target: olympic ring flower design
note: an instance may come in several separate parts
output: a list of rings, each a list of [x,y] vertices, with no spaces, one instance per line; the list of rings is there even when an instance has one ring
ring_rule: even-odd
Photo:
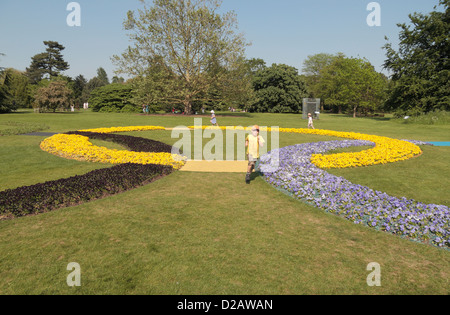
[[[428,205],[404,198],[396,198],[360,185],[356,185],[342,178],[327,173],[324,169],[368,166],[403,161],[422,154],[422,150],[417,146],[425,144],[417,141],[399,140],[380,136],[357,133],[315,129],[279,128],[261,128],[262,131],[330,136],[349,139],[351,140],[309,143],[278,149],[268,153],[261,158],[261,170],[266,181],[270,184],[294,197],[305,201],[328,212],[341,216],[358,224],[364,224],[373,228],[448,249],[450,245],[450,212],[448,207],[440,205]],[[42,141],[41,148],[46,151],[67,158],[116,164],[127,163],[171,165],[175,170],[184,166],[185,158],[167,153],[137,152],[114,150],[92,145],[88,137],[74,134],[58,134]],[[132,126],[80,130],[80,132],[110,133],[167,129],[159,126]],[[326,153],[337,148],[345,148],[350,146],[372,146],[372,148],[358,152],[331,154]],[[249,130],[249,128],[238,126],[211,127],[207,126],[190,126],[189,129]],[[279,167],[275,170],[271,169],[271,163],[275,157],[279,158]]]

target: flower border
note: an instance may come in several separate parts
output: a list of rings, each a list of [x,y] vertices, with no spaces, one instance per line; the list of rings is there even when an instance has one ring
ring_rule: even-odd
[[[413,240],[450,250],[450,212],[448,207],[443,205],[425,204],[410,199],[393,197],[381,192],[373,190],[364,186],[354,184],[344,178],[332,175],[312,164],[312,158],[314,154],[327,152],[331,150],[353,146],[363,146],[370,145],[370,142],[357,140],[346,140],[309,143],[291,146],[270,152],[261,157],[260,167],[266,182],[295,198],[306,202],[329,213],[340,216],[357,224],[362,224],[372,228],[401,236]],[[271,165],[274,158],[277,162],[278,168],[273,168]]]
[[[356,140],[370,141],[374,144],[374,148],[355,153],[321,154],[314,154],[312,157],[312,163],[321,168],[343,168],[367,166],[381,164],[391,163],[406,160],[422,154],[422,150],[416,144],[407,141],[394,139],[382,136],[370,135],[352,132],[341,132],[329,130],[317,129],[291,128],[279,128],[273,129],[269,127],[262,127],[261,130],[266,131],[277,131],[286,133],[310,134],[314,135],[331,136]],[[232,126],[234,127],[224,126],[219,127],[213,126],[188,126],[192,129],[204,129],[239,130],[250,131],[249,127]]]
[[[148,165],[146,164],[169,165],[176,169],[180,169],[185,163],[184,157],[167,152],[138,152],[123,150],[109,149],[105,147],[95,146],[88,140],[93,131],[103,131],[100,133],[110,133],[115,132],[132,131],[137,129],[131,128],[110,128],[109,132],[105,130],[93,129],[90,131],[84,130],[84,135],[74,133],[68,134],[57,134],[42,141],[40,145],[41,149],[52,154],[65,158],[83,161],[117,164],[130,163]],[[147,130],[161,130],[159,129],[144,129]]]
[[[38,184],[0,191],[0,220],[5,220],[23,216],[47,212],[61,208],[77,205],[90,201],[113,195],[145,185],[173,172],[174,167],[165,165],[125,163],[102,169],[92,171],[85,174]],[[138,152],[170,152],[172,147],[166,144],[153,140],[142,138],[120,135],[110,135],[95,133],[85,133],[90,137],[113,141],[126,146]],[[68,132],[73,136],[80,132]]]

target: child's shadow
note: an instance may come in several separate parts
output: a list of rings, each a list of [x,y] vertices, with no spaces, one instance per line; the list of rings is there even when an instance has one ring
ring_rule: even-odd
[[[253,181],[257,178],[263,175],[259,172],[261,171],[255,171],[251,173],[250,177],[250,181],[248,181],[248,184]]]

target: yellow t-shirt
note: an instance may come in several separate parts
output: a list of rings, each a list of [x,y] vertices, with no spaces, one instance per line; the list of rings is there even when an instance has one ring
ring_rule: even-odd
[[[253,135],[251,134],[247,136],[246,141],[248,141],[247,154],[253,155],[251,156],[254,158],[258,158],[260,157],[259,150],[260,146],[264,145],[265,144],[265,140],[260,136],[259,135],[256,137]]]

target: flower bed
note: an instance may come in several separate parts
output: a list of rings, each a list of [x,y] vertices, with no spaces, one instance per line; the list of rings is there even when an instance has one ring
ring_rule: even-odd
[[[353,146],[373,145],[373,142],[344,140],[302,144],[284,148],[270,152],[262,157],[260,167],[266,181],[270,184],[288,193],[292,196],[331,213],[335,214],[357,223],[422,242],[449,249],[450,243],[450,212],[448,207],[443,205],[426,204],[409,199],[393,197],[385,193],[373,190],[367,187],[354,184],[343,178],[332,175],[312,164],[311,160],[314,155],[326,153],[331,150]],[[280,166],[275,170],[271,164],[276,157]]]
[[[78,131],[82,132],[86,132],[103,133],[114,133],[125,132],[142,131],[163,130],[165,130],[165,127],[159,126],[127,126],[125,127],[120,127],[100,128],[80,130]]]
[[[115,194],[141,186],[151,182],[162,176],[172,173],[174,168],[170,165],[124,163],[110,168],[95,170],[83,175],[12,189],[0,192],[0,219],[8,219],[21,216],[46,212],[56,209],[75,205],[92,200]],[[155,154],[171,152],[172,147],[163,143],[153,140],[121,135],[111,135],[103,133],[75,132],[70,132],[61,138],[69,137],[69,143],[76,137],[82,137],[84,142],[87,137],[116,142],[126,146],[135,152],[147,153],[151,152]]]
[[[77,134],[58,134],[42,141],[40,146],[43,150],[55,155],[70,159],[85,161],[106,163],[115,164],[129,163],[144,164],[148,164],[169,165],[177,169],[181,168],[184,164],[183,157],[166,152],[135,152],[124,150],[109,149],[105,147],[94,146],[90,141],[88,137]],[[135,151],[139,144],[135,144]],[[126,142],[131,144],[131,141]],[[142,144],[144,142],[140,140]]]
[[[172,153],[172,146],[166,144],[161,142],[149,139],[138,137],[131,136],[101,133],[74,131],[75,132],[69,132],[66,134],[72,134],[79,135],[87,137],[91,139],[96,139],[106,141],[111,141],[126,147],[131,151],[136,152],[151,152],[160,153],[164,152],[167,153]]]
[[[38,184],[30,186],[21,187],[0,192],[0,219],[7,219],[46,212],[60,208],[80,204],[88,201],[115,194],[135,188],[151,182],[159,177],[170,174],[173,170],[172,166],[129,164],[122,164],[105,169],[95,170],[83,175]]]
[[[340,132],[328,130],[314,129],[281,128],[273,130],[270,128],[261,128],[261,130],[268,131],[275,131],[287,133],[291,133],[308,134],[338,137],[359,140],[369,141],[375,144],[374,148],[354,153],[344,153],[325,155],[318,153],[312,155],[311,159],[312,163],[321,168],[342,168],[368,166],[372,165],[383,164],[401,161],[409,159],[422,153],[421,149],[416,144],[406,141],[393,139],[386,137],[349,132]],[[190,126],[189,128],[195,129],[199,128],[204,129],[218,129],[225,130],[229,128],[232,130],[249,130],[248,128],[242,127],[226,127]]]

